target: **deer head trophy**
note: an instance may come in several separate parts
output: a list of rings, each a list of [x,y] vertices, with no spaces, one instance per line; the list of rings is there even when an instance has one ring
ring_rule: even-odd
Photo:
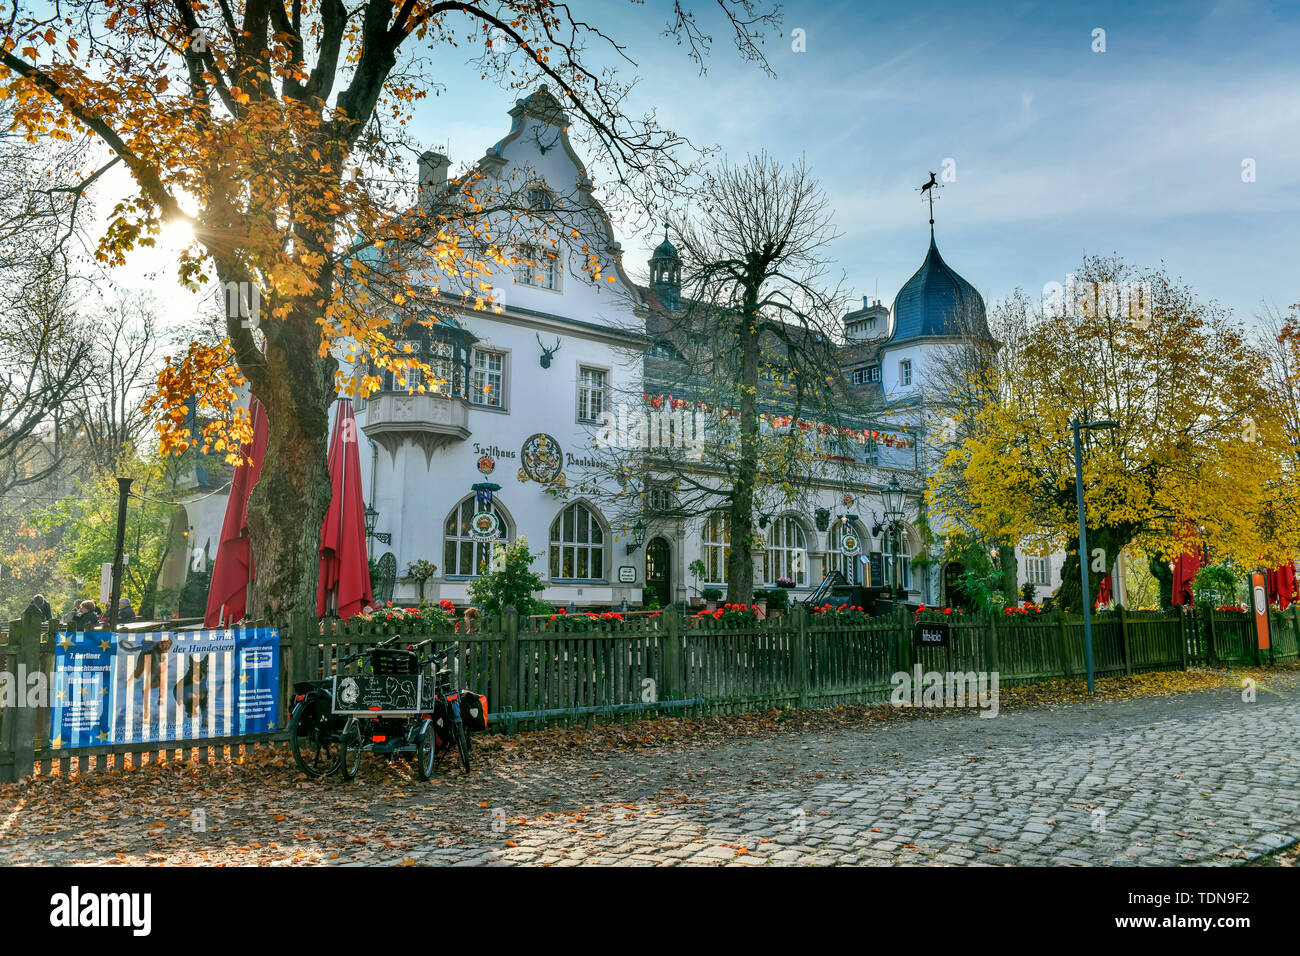
[[[542,368],[546,369],[550,367],[555,353],[560,349],[561,342],[558,336],[554,346],[549,348],[544,345],[539,335],[537,335],[538,343],[542,350],[542,354],[540,358],[540,364]]]

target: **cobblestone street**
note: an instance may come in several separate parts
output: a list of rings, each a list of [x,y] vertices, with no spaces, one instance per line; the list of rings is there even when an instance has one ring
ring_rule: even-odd
[[[78,781],[37,781],[0,790],[0,863],[314,864],[731,864],[735,865],[940,864],[1040,865],[1229,864],[1254,858],[1300,838],[1300,695],[1291,679],[1261,686],[1256,703],[1244,703],[1233,689],[1005,712],[994,720],[958,713],[803,731],[799,716],[764,733],[711,746],[594,752],[557,749],[546,759],[511,760],[498,744],[478,751],[480,768],[468,779],[445,767],[430,785],[415,781],[406,765],[372,760],[357,782],[308,782],[276,758],[251,757],[247,765],[191,770],[165,766]],[[196,811],[206,830],[194,831]]]

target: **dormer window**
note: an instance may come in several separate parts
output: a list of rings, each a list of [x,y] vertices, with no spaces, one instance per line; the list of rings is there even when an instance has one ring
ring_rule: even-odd
[[[876,383],[880,381],[880,370],[879,365],[869,365],[852,370],[851,379],[852,383],[856,385]]]
[[[528,195],[529,201],[529,206],[530,210],[547,211],[554,209],[554,198],[551,192],[543,186],[536,186],[530,190]]]

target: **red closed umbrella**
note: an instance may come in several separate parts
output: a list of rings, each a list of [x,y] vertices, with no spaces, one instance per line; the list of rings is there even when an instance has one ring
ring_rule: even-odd
[[[1187,550],[1175,560],[1173,570],[1172,593],[1172,604],[1177,605],[1193,605],[1192,583],[1195,576],[1202,566],[1200,548],[1196,545],[1194,528],[1190,523],[1184,536]]]
[[[1267,579],[1269,590],[1269,602],[1278,604],[1284,611],[1293,602],[1297,600],[1297,578],[1294,562],[1288,562],[1268,572]]]
[[[204,626],[208,628],[220,627],[243,619],[246,615],[247,588],[254,576],[254,566],[247,520],[249,498],[260,476],[269,436],[269,424],[264,407],[255,397],[251,397],[249,409],[254,429],[252,443],[240,446],[241,463],[235,467],[212,575],[204,618]]]
[[[1101,581],[1099,588],[1099,592],[1095,607],[1108,606],[1112,600],[1112,580],[1111,575],[1107,574]]]
[[[345,620],[360,613],[364,607],[373,603],[366,549],[358,431],[350,399],[341,399],[328,451],[328,462],[332,492],[330,504],[322,525],[317,611],[321,618],[331,609]]]

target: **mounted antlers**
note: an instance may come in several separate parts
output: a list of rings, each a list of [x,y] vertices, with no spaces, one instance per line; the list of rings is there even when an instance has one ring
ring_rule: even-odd
[[[550,367],[554,354],[560,349],[561,341],[557,336],[555,347],[547,348],[542,341],[538,333],[537,340],[542,350],[542,354],[540,358],[540,366],[545,369]]]

